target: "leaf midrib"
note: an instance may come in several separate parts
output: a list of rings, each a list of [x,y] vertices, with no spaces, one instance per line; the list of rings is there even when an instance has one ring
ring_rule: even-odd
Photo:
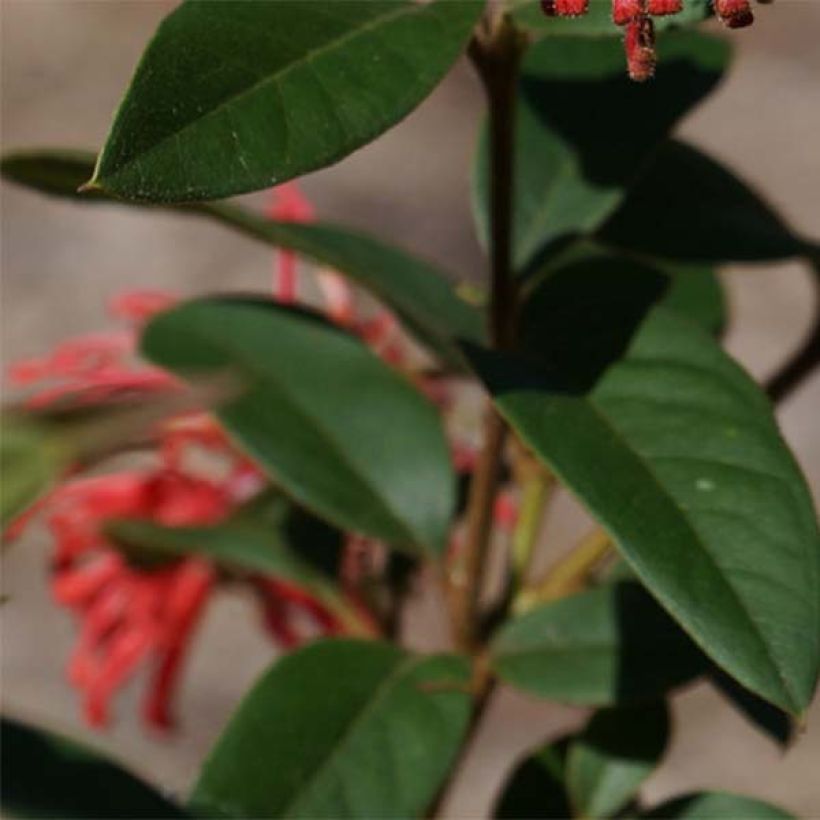
[[[714,570],[714,575],[728,591],[737,608],[751,626],[751,631],[763,650],[763,654],[793,706],[799,708],[799,700],[781,671],[774,655],[765,638],[757,621],[753,618],[748,606],[739,593],[722,573],[719,565],[701,536],[674,495],[665,486],[657,474],[650,460],[637,449],[598,405],[590,399],[579,399],[588,405],[605,428],[609,429],[618,441],[629,452],[644,469],[658,491],[674,506],[686,528],[693,536],[693,542]],[[704,648],[700,637],[693,633],[677,611],[677,606],[668,608],[678,622],[697,644]],[[645,572],[632,558],[630,562],[642,580]],[[618,542],[623,543],[614,532],[609,534]]]
[[[293,816],[299,804],[308,798],[310,792],[324,775],[333,765],[343,748],[362,723],[375,711],[377,707],[392,691],[396,683],[414,666],[427,661],[425,657],[410,656],[401,660],[377,686],[362,708],[356,712],[337,738],[335,743],[321,762],[316,765],[311,775],[306,779],[301,781],[295,790],[296,794],[279,812],[278,816],[285,817]]]
[[[402,2],[399,9],[390,11],[364,25],[349,30],[339,37],[319,47],[309,50],[277,72],[267,75],[253,83],[242,91],[221,101],[217,105],[188,122],[180,128],[164,136],[152,145],[131,158],[112,174],[102,178],[110,181],[123,173],[133,164],[144,160],[171,140],[178,140],[182,134],[201,123],[240,102],[246,97],[256,94],[269,84],[279,86],[282,80],[295,70],[311,63],[315,57],[335,50],[347,41],[395,20],[408,13],[414,14],[428,7]],[[108,150],[103,151],[91,183],[98,183],[101,179],[100,172],[107,158]]]
[[[302,415],[309,421],[313,423],[321,438],[331,445],[327,448],[337,456],[342,463],[348,467],[375,502],[380,511],[395,523],[403,534],[407,545],[420,546],[419,538],[408,527],[405,520],[396,511],[390,503],[377,492],[369,478],[363,475],[358,465],[351,461],[348,455],[327,428],[286,389],[280,380],[275,378],[272,371],[259,368],[249,361],[245,351],[224,340],[220,347],[222,351],[234,355],[241,366],[253,379],[251,389],[255,383],[273,382],[290,408],[295,408],[296,415]],[[209,344],[213,343],[212,339],[205,338],[197,329],[194,334]],[[304,501],[310,506],[314,506],[310,501]],[[239,433],[233,434],[244,439]]]

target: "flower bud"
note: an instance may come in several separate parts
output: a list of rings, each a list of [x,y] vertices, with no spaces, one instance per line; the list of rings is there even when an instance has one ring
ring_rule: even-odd
[[[646,16],[641,16],[632,21],[627,25],[625,39],[625,48],[629,75],[632,80],[642,82],[651,78],[654,74],[656,62],[654,26],[651,19]]]
[[[619,26],[625,26],[646,12],[645,5],[645,0],[612,0],[612,18],[614,23]]]
[[[752,24],[754,18],[750,5],[749,0],[713,0],[715,13],[722,22],[729,28],[741,28]]]
[[[650,15],[659,16],[673,15],[682,11],[682,0],[648,0],[647,11]]]
[[[541,0],[541,6],[544,13],[548,16],[574,17],[584,15],[588,9],[588,0]]]

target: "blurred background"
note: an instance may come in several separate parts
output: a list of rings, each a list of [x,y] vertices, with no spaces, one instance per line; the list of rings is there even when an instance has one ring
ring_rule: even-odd
[[[104,306],[110,297],[127,288],[167,288],[189,295],[216,290],[264,290],[270,282],[271,254],[261,245],[185,217],[104,207],[83,209],[4,185],[0,210],[2,249],[2,349],[4,362],[42,353],[69,335],[106,328]],[[180,694],[180,732],[169,738],[153,736],[139,724],[136,699],[139,681],[118,701],[115,727],[92,737],[81,723],[77,701],[62,672],[75,632],[68,616],[49,602],[46,585],[48,542],[36,530],[4,560],[2,689],[5,710],[19,717],[86,737],[115,753],[142,774],[174,791],[188,788],[201,759],[245,689],[272,657],[271,645],[256,626],[250,601],[225,594],[212,608],[194,648]],[[820,1],[783,0],[759,10],[755,27],[729,35],[736,48],[736,66],[720,89],[684,122],[679,132],[724,160],[765,195],[797,230],[820,238],[820,47]],[[322,219],[343,221],[418,250],[462,277],[482,277],[485,268],[470,222],[467,179],[482,99],[468,65],[459,65],[445,83],[404,123],[337,166],[305,179],[304,186]],[[99,147],[144,43],[175,3],[168,0],[2,0],[2,149],[39,146]],[[820,710],[816,705],[806,730],[786,754],[756,732],[704,685],[682,692],[675,700],[676,733],[670,754],[645,791],[651,800],[689,789],[714,788],[742,791],[777,802],[803,817],[820,816]],[[808,276],[799,263],[727,269],[724,273],[734,315],[727,346],[757,378],[766,378],[800,341],[810,321],[813,304]],[[447,811],[451,817],[485,817],[491,799],[516,756],[583,719],[582,713],[503,691],[495,703]],[[820,493],[820,378],[817,374],[780,408],[780,422],[818,497]],[[559,498],[544,538],[547,544],[565,544],[586,525],[570,500]],[[420,603],[412,622],[415,644],[441,645],[442,629],[435,613]]]

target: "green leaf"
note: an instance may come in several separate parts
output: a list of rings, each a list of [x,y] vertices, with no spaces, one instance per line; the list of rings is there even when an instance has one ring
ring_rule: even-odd
[[[94,169],[96,154],[88,151],[69,149],[26,149],[4,153],[0,162],[0,171],[4,179],[49,195],[85,202],[114,201],[104,195],[85,194],[80,195],[77,190],[88,180]]]
[[[645,817],[696,820],[739,820],[792,820],[793,815],[775,806],[753,798],[724,792],[702,792],[686,795],[669,801],[641,816]]]
[[[240,706],[207,759],[191,799],[192,807],[211,816],[364,818],[421,816],[441,785],[455,757],[467,727],[470,710],[468,663],[455,656],[416,656],[386,643],[323,640],[281,660],[263,676]]]
[[[260,574],[293,583],[306,589],[354,628],[358,623],[358,619],[336,587],[337,567],[317,567],[315,559],[319,556],[325,564],[326,556],[315,555],[331,532],[336,546],[334,557],[338,558],[341,548],[341,540],[337,531],[297,509],[283,496],[274,497],[261,512],[254,503],[223,524],[209,527],[165,527],[145,520],[129,519],[116,520],[106,525],[106,535],[133,561],[139,565],[162,563],[193,555],[205,556],[212,562],[228,571]]]
[[[446,364],[457,369],[463,369],[463,361],[453,340],[458,338],[479,341],[485,336],[480,312],[456,295],[446,273],[425,261],[367,235],[324,223],[299,224],[273,221],[244,208],[226,203],[169,206],[172,210],[207,217],[268,245],[294,250],[307,258],[336,270],[370,292],[396,313],[410,332]],[[2,158],[2,177],[41,192],[89,204],[119,202],[102,192],[77,193],[78,181],[89,178],[94,166],[94,153],[59,149],[43,149],[8,153]]]
[[[657,766],[667,745],[669,730],[669,718],[665,704],[660,702],[638,707],[609,709],[596,712],[581,735],[571,744],[567,761],[567,784],[576,816],[587,818],[602,818],[614,815],[626,805]]]
[[[670,278],[670,284],[663,301],[664,306],[695,323],[711,334],[719,337],[725,330],[729,321],[727,301],[719,277],[713,268],[706,266],[671,265],[667,263],[659,266]]]
[[[734,261],[768,261],[818,253],[818,243],[797,236],[765,202],[730,171],[694,147],[672,140],[663,145],[650,165],[632,189],[622,206],[600,230],[599,238],[607,244],[662,258],[692,262],[715,263]]]
[[[178,202],[220,198],[267,187],[334,163],[372,140],[411,112],[432,90],[462,52],[483,5],[475,0],[440,0],[427,4],[394,0],[334,0],[330,2],[247,0],[240,4],[227,0],[189,1],[166,17],[144,54],[116,116],[91,184],[124,198],[158,202]]]
[[[529,30],[536,36],[583,37],[600,37],[606,35],[619,38],[623,38],[623,29],[612,22],[612,0],[590,0],[588,12],[584,16],[576,18],[550,17],[544,14],[538,0],[510,0],[513,11],[512,15],[517,24]],[[655,26],[658,31],[696,24],[711,16],[711,3],[707,0],[685,0],[683,10],[675,15],[654,18]],[[661,56],[666,42],[662,38],[660,44]]]
[[[735,681],[717,669],[710,670],[709,677],[710,681],[733,707],[755,728],[785,749],[792,743],[796,729],[795,722],[786,713],[743,688]]]
[[[494,807],[492,817],[507,820],[553,818],[563,820],[572,814],[564,782],[569,738],[563,738],[545,746],[519,764],[505,784]]]
[[[693,32],[681,32],[665,37],[663,63],[654,82],[645,86],[630,81],[625,70],[621,40],[556,38],[543,41],[532,47],[523,61],[516,126],[516,162],[514,186],[514,265],[520,271],[538,261],[539,256],[554,243],[571,235],[594,231],[609,217],[652,152],[679,119],[717,84],[730,57],[725,42]],[[485,241],[488,234],[489,183],[486,128],[480,143],[473,178],[474,213],[480,237]],[[590,127],[591,111],[601,126]]]
[[[458,339],[477,340],[485,337],[481,312],[458,296],[442,271],[423,260],[362,234],[327,224],[304,224],[273,222],[230,205],[212,205],[208,213],[254,237],[276,246],[294,250],[307,257],[341,272],[366,289],[396,312],[402,321],[413,334],[445,362],[456,368],[463,369],[463,360],[454,341]]]
[[[0,496],[0,524],[4,527],[33,503],[51,487],[68,467],[73,453],[70,444],[58,437],[47,423],[16,413],[4,412],[2,418],[2,434],[0,438],[0,471],[3,477],[3,490]]]
[[[454,477],[442,425],[432,405],[401,376],[386,366],[361,342],[307,312],[286,309],[267,301],[208,299],[189,302],[154,319],[143,334],[142,350],[149,359],[177,374],[194,379],[224,372],[238,381],[239,395],[220,408],[219,417],[240,443],[294,499],[341,528],[374,536],[416,554],[421,550],[438,553],[444,548],[454,502]]]
[[[704,657],[680,629],[637,583],[621,583],[602,587],[543,605],[505,624],[496,635],[491,645],[491,663],[496,672],[507,682],[518,688],[543,697],[573,704],[603,706],[655,698],[701,674],[707,668]]]
[[[565,375],[522,360],[472,349],[474,364],[491,389],[496,405],[523,441],[557,474],[603,525],[646,586],[718,665],[749,689],[794,715],[809,704],[816,684],[820,651],[820,542],[811,498],[798,468],[781,437],[766,398],[746,374],[699,328],[660,307],[649,313],[621,360],[608,368],[589,394],[574,392]],[[581,317],[563,343],[569,348],[585,336],[588,322]],[[549,337],[549,323],[544,324],[547,342],[557,349],[561,340]]]
[[[187,816],[182,810],[117,764],[82,745],[61,736],[30,727],[9,718],[2,718],[2,757],[3,787],[0,794],[4,816],[32,818],[83,818],[174,818]]]

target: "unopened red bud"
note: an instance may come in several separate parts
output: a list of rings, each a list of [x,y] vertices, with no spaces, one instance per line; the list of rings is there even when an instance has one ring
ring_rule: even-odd
[[[660,16],[673,15],[679,13],[682,9],[682,0],[648,0],[647,9],[648,13],[654,16]]]
[[[650,18],[644,16],[631,21],[627,26],[625,38],[625,48],[629,75],[632,80],[642,82],[651,78],[654,74],[656,63],[654,26]]]
[[[614,23],[619,26],[624,26],[628,24],[645,13],[645,0],[612,0],[612,18]]]
[[[745,27],[751,25],[754,19],[749,0],[713,0],[715,13],[726,26],[733,29]]]
[[[587,12],[589,0],[541,0],[541,6],[544,13],[549,16],[573,17],[582,15]]]

